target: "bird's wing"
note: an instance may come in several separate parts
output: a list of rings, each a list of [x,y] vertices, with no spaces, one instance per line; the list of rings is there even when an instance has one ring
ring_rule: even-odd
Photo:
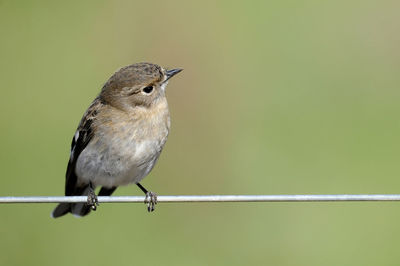
[[[84,189],[77,188],[77,184],[78,178],[75,171],[76,163],[80,154],[86,147],[92,138],[93,134],[93,130],[92,125],[95,119],[101,104],[100,100],[96,99],[91,105],[88,109],[84,115],[72,140],[71,147],[70,157],[67,168],[66,176],[65,195],[68,196],[76,195],[80,195],[80,190]]]

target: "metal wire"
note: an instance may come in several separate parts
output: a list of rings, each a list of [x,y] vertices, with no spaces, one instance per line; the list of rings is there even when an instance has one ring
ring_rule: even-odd
[[[164,196],[157,196],[157,201],[160,203],[166,203],[183,202],[187,203],[192,202],[325,202],[348,201],[400,201],[400,194],[362,194],[356,195],[341,194],[337,195],[186,195]],[[69,203],[86,202],[88,197],[84,196],[28,196],[30,197],[21,196],[19,197],[0,197],[0,203],[60,203],[65,202]],[[145,197],[141,196],[99,196],[98,199],[99,203],[144,203]]]

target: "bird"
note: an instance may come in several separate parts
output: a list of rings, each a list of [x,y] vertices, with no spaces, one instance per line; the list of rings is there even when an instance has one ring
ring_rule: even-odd
[[[61,203],[52,211],[52,217],[57,218],[69,213],[79,217],[86,216],[99,205],[95,191],[96,187],[102,186],[97,196],[109,196],[120,186],[131,184],[136,184],[145,194],[145,201],[149,212],[153,212],[157,201],[157,195],[143,187],[139,182],[148,175],[155,165],[166,142],[170,129],[170,117],[166,94],[166,87],[170,79],[184,69],[179,68],[167,70],[156,64],[144,62],[132,64],[121,68],[109,78],[84,114],[72,139],[69,159],[66,172],[65,196],[88,196],[87,202],[73,203]]]

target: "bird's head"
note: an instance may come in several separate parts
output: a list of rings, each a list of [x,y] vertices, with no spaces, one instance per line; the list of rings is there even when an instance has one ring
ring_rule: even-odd
[[[182,71],[182,69],[175,69],[167,70],[155,64],[149,63],[137,63],[122,68],[115,72],[105,84],[102,89],[100,96],[102,100],[115,107],[122,109],[129,109],[137,106],[150,107],[165,98],[165,90],[169,79],[178,73]]]

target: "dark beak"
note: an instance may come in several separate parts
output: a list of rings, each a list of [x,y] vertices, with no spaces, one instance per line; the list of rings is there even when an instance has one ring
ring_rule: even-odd
[[[164,82],[168,80],[175,75],[182,71],[184,69],[179,69],[179,68],[177,69],[167,70],[166,73],[167,78]]]

